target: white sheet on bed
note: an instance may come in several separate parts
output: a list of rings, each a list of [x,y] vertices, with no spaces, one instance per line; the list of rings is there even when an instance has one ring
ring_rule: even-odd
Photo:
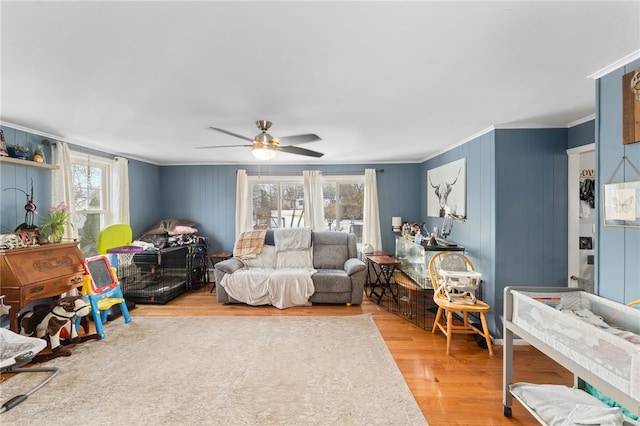
[[[305,306],[310,305],[309,299],[315,290],[311,276],[316,270],[308,268],[245,268],[236,271],[232,274],[225,274],[220,283],[232,298],[250,305],[263,305],[270,304],[278,308],[283,309],[294,306]]]
[[[580,291],[575,292],[546,293],[514,292],[513,323],[579,364],[590,370],[619,389],[635,398],[640,398],[640,345],[633,343],[635,339],[627,334],[640,332],[640,312],[620,304]],[[562,312],[532,298],[532,297],[562,297]],[[606,323],[608,328],[603,328],[602,324],[594,323],[593,317],[587,318],[586,312],[592,313]],[[614,333],[610,328],[624,323],[626,330]],[[576,312],[581,314],[582,318],[577,318]]]

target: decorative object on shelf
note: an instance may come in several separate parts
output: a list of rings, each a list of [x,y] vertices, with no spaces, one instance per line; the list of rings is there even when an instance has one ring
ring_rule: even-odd
[[[49,208],[49,215],[40,228],[41,234],[46,235],[47,240],[51,243],[60,243],[62,240],[65,225],[74,226],[68,222],[70,215],[69,207],[62,201],[58,206]]]
[[[0,156],[9,156],[7,149],[7,148],[3,131],[4,130],[0,129]]]
[[[30,192],[29,194],[25,191],[21,189],[13,187],[11,188],[6,188],[5,191],[12,189],[23,193],[26,197],[26,203],[24,207],[25,211],[25,218],[23,223],[19,225],[15,230],[16,232],[25,231],[30,231],[37,230],[37,226],[35,226],[33,218],[36,213],[36,206],[33,201],[34,197],[33,183],[33,179],[30,177]]]
[[[42,146],[38,146],[36,149],[32,160],[35,162],[41,163],[45,163],[47,161],[46,160]]]
[[[402,217],[392,217],[392,226],[393,232],[401,232],[403,223],[402,222]]]
[[[8,153],[10,157],[26,160],[29,160],[29,147],[19,144],[14,144],[16,145],[9,146],[8,149]]]
[[[427,195],[427,214],[431,217],[445,217],[445,208],[448,208],[450,213],[457,216],[466,217],[466,157],[427,171],[427,176],[428,183],[430,188]]]

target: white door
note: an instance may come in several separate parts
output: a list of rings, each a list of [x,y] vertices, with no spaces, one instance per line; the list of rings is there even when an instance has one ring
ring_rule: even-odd
[[[595,208],[597,204],[595,186],[595,144],[587,145],[567,150],[568,158],[568,286],[582,288],[590,293],[594,293],[595,235]]]

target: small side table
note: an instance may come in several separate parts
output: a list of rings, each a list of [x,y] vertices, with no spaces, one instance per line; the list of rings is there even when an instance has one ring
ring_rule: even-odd
[[[370,297],[374,295],[378,297],[377,304],[379,304],[387,289],[389,290],[395,302],[398,303],[398,299],[391,286],[393,274],[396,266],[400,264],[398,260],[388,255],[377,255],[367,254],[367,260],[373,264],[373,270],[376,276],[375,280],[372,284],[370,291]],[[382,288],[379,294],[374,290],[378,287]]]
[[[218,251],[208,254],[207,257],[210,263],[212,268],[214,267],[216,263],[226,260],[234,256],[231,251],[221,250],[223,251]],[[209,292],[212,293],[215,288],[216,283],[215,282],[215,276],[214,279],[213,284]]]

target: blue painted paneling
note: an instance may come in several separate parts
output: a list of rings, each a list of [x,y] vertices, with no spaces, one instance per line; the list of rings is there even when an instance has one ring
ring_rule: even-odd
[[[482,298],[493,307],[488,320],[493,335],[501,335],[501,317],[503,309],[503,289],[509,285],[542,285],[560,286],[566,284],[567,256],[567,161],[566,157],[567,129],[524,129],[492,131],[425,162],[421,171],[426,188],[426,174],[428,170],[462,158],[467,158],[467,221],[463,224],[455,223],[450,239],[464,246],[476,269],[483,274]],[[442,226],[442,218],[425,218],[430,229]],[[427,212],[426,196],[420,206],[423,215]]]
[[[161,172],[161,186],[164,192],[172,195],[170,199],[164,198],[162,213],[165,217],[177,217],[195,220],[199,224],[201,234],[209,237],[210,250],[232,249],[235,239],[235,213],[236,169],[244,169],[251,173],[257,173],[258,169],[252,165],[225,166],[180,166],[162,167]],[[332,171],[362,171],[366,168],[384,169],[383,173],[378,173],[376,177],[378,187],[381,230],[383,249],[392,252],[395,248],[395,236],[391,230],[391,216],[401,216],[406,220],[419,221],[421,195],[420,188],[420,164],[390,164],[384,165],[374,164],[372,165],[321,165],[317,166],[293,165],[272,165],[268,167],[269,173],[286,172],[300,172],[311,169],[327,172]]]
[[[593,143],[595,143],[596,136],[595,125],[595,120],[590,120],[581,124],[568,128],[568,139],[567,148],[569,149]]]
[[[639,176],[634,169],[640,170],[640,143],[622,145],[622,76],[640,67],[640,60],[637,60],[608,74],[597,81],[596,92],[598,103],[596,111],[596,136],[597,199],[601,199],[601,189],[603,184],[610,183],[640,180]],[[603,226],[602,203],[599,203],[597,213],[596,282],[598,294],[603,297],[624,303],[640,298],[640,228]],[[623,161],[624,156],[634,167]]]
[[[20,190],[30,193],[31,181],[33,181],[34,204],[36,204],[38,213],[46,216],[50,206],[51,190],[50,182],[51,170],[41,169],[6,163],[0,163],[0,232],[13,232],[17,226],[25,221],[25,207],[27,196]],[[38,145],[42,145],[43,137],[20,130],[4,126],[0,126],[4,132],[6,144],[10,146],[17,143],[28,146],[32,153]],[[48,147],[44,147],[45,157],[50,160],[50,151]],[[39,225],[42,219],[38,215],[34,219],[34,224]],[[10,188],[18,188],[18,190]]]
[[[134,160],[129,160],[129,179],[130,223],[135,240],[147,227],[161,219],[160,213],[163,205],[162,201],[165,195],[161,189],[160,178],[160,167],[155,165]]]

